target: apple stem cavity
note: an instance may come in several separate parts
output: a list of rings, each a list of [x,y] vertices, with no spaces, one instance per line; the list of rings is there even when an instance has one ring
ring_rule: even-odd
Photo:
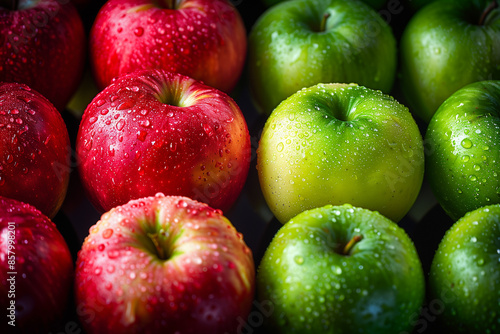
[[[489,14],[498,7],[498,2],[495,0],[493,0],[483,12],[480,18],[479,23],[480,26],[484,25],[486,20],[487,19]]]
[[[159,239],[159,235],[156,233],[148,233],[147,235],[152,242],[155,247],[156,253],[159,259],[163,260],[167,260],[169,257],[167,250],[163,247],[162,246]]]
[[[157,5],[161,8],[168,9],[176,9],[176,0],[156,0]]]
[[[328,18],[332,15],[331,14],[327,12],[323,14],[322,20],[320,26],[319,32],[322,32],[326,31],[326,26]]]
[[[354,246],[363,239],[363,236],[361,235],[355,235],[345,246],[342,252],[343,255],[349,255],[349,254]]]
[[[17,10],[18,8],[18,0],[0,0],[0,6],[7,9],[12,10]]]

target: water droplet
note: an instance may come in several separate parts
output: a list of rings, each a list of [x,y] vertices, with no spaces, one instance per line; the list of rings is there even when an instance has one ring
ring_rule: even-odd
[[[297,254],[294,258],[295,263],[299,264],[297,265],[302,265],[304,262],[304,258],[302,256],[298,255]]]
[[[277,146],[277,150],[278,152],[282,152],[284,148],[284,145],[281,141]]]
[[[475,171],[480,171],[481,167],[478,165],[474,165],[474,167],[473,167]]]
[[[470,241],[474,243],[477,242],[477,238],[474,236],[472,237],[471,237]]]
[[[202,124],[203,129],[206,134],[210,137],[213,135],[213,129],[209,126],[211,125],[206,124]]]
[[[470,159],[471,158],[467,155],[465,155],[462,157],[462,161],[464,162],[468,162]]]
[[[138,27],[134,30],[134,34],[139,37],[143,35],[144,33],[144,29],[142,27]]]
[[[117,130],[121,131],[124,127],[125,125],[125,121],[122,119],[118,121],[116,125]]]
[[[143,130],[142,130],[138,132],[137,135],[138,140],[142,141],[146,141],[145,140],[147,136],[147,132]]]
[[[468,149],[472,147],[472,143],[470,139],[466,138],[462,140],[461,145],[464,148]]]
[[[99,107],[100,107],[105,104],[105,100],[101,99],[100,99],[96,102],[96,106]]]
[[[94,274],[96,275],[100,275],[101,271],[102,273],[102,269],[101,267],[97,267],[96,269],[95,267]]]
[[[107,229],[103,231],[103,238],[107,239],[111,237],[113,234],[113,229]]]

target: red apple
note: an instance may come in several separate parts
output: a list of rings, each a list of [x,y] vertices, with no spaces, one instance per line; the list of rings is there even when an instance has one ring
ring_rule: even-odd
[[[98,86],[102,89],[115,77],[141,69],[163,69],[183,74],[202,81],[206,84],[226,92],[230,92],[239,79],[245,60],[247,42],[245,26],[239,13],[228,0],[110,0],[100,9],[90,34],[90,51],[91,61]]]
[[[98,210],[103,212],[136,198],[151,196],[159,191],[169,195],[183,195],[206,203],[215,208],[226,210],[232,205],[242,190],[249,169],[251,148],[250,138],[246,122],[237,104],[225,93],[186,76],[161,70],[144,70],[121,77],[96,96],[84,112],[77,137],[76,148],[80,161],[79,168],[81,179],[91,201]]]
[[[65,198],[69,180],[70,170],[70,142],[66,126],[60,114],[50,102],[39,93],[22,84],[12,83],[0,83],[0,196],[12,198],[33,205],[50,218],[53,218],[60,208]]]
[[[53,222],[39,211],[32,206],[15,200],[0,197],[0,306],[3,316],[0,325],[0,333],[46,333],[57,325],[62,318],[66,311],[73,281],[73,263],[68,246]]]
[[[90,228],[90,234],[86,238],[77,259],[75,284],[76,304],[81,323],[88,334],[101,333],[197,333],[236,333],[238,328],[248,317],[254,296],[255,272],[252,253],[243,240],[241,235],[221,212],[190,198],[158,195],[131,201],[104,214],[98,222]]]
[[[37,1],[23,0],[1,0],[0,5],[0,80],[6,82],[18,82],[23,83],[38,91],[52,102],[58,110],[62,111],[78,87],[83,71],[85,60],[86,39],[82,21],[77,11],[69,0],[41,0]],[[7,8],[1,6],[8,3],[12,5]]]

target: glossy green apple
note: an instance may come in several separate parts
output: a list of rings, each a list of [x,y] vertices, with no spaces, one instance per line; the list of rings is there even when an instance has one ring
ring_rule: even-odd
[[[414,15],[406,27],[402,37],[400,46],[401,54],[401,88],[407,100],[411,111],[424,121],[428,122],[439,106],[452,94],[460,88],[470,83],[490,79],[500,79],[500,10],[491,5],[497,1],[485,0],[444,0],[431,3],[423,8]]]
[[[441,316],[447,333],[466,333],[470,334],[479,333],[500,333],[500,327],[500,204],[480,208],[468,213],[454,224],[452,228],[447,232],[440,244],[432,264],[429,283],[432,299],[441,302]]]
[[[472,83],[454,93],[438,109],[430,122],[425,136],[425,140],[428,147],[426,159],[426,174],[433,191],[438,201],[450,217],[455,221],[468,212],[486,205],[500,203],[500,81],[496,80]]]
[[[389,26],[375,10],[357,0],[291,0],[272,7],[262,14],[251,30],[249,38],[248,67],[251,93],[258,109],[267,116],[283,100],[304,87],[308,87],[318,83],[334,82],[355,83],[386,92],[391,90],[395,77],[397,59],[395,38]]]
[[[424,154],[422,137],[415,122],[407,108],[386,94],[355,84],[319,84],[302,90],[291,96],[280,104],[269,117],[263,129],[257,153],[257,165],[262,192],[272,212],[283,224],[302,211],[329,204],[342,204],[346,203],[376,211],[397,222],[405,215],[414,203],[422,184],[424,169]]]
[[[424,276],[419,258],[412,242],[403,229],[390,220],[375,212],[347,205],[339,206],[329,205],[300,213],[279,230],[267,249],[261,262],[257,276],[258,300],[273,302],[274,309],[267,324],[273,333],[329,333],[333,334],[356,333],[384,334],[411,331],[413,319],[418,315],[424,296]]]

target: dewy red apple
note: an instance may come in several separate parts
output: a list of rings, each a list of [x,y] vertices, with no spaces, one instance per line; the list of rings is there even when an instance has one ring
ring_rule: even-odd
[[[251,149],[249,133],[245,119],[236,103],[227,94],[186,76],[160,70],[145,70],[121,77],[94,98],[85,111],[81,122],[76,145],[78,156],[81,162],[79,166],[81,178],[91,201],[97,209],[103,212],[136,198],[151,196],[159,191],[169,195],[181,195],[199,200],[219,209],[226,210],[234,203],[242,189],[248,173]]]
[[[40,94],[25,85],[14,83],[1,83],[0,88],[0,196],[12,198],[33,205],[50,218],[53,218],[60,208],[65,198],[69,180],[70,170],[70,141],[66,126],[60,114],[50,102]]]
[[[73,281],[73,263],[68,246],[55,224],[39,211],[32,206],[15,200],[0,197],[0,305],[3,316],[0,325],[0,333],[46,333],[54,328],[63,317],[68,307],[68,302]]]
[[[235,7],[228,0],[110,0],[101,9],[94,23],[90,36],[90,49],[91,61],[98,86],[102,89],[115,77],[141,69],[163,69],[180,73],[202,81],[208,85],[229,92],[237,83],[244,65],[247,45],[246,32],[242,19]]]
[[[220,212],[204,204],[187,198],[158,194],[151,197],[131,201],[108,212],[91,229],[78,256],[75,284],[77,312],[80,316],[80,321],[88,334],[103,333],[197,333],[236,333],[242,321],[246,321],[254,298],[255,271],[252,253],[243,240],[242,236]]]
[[[78,87],[82,76],[85,60],[86,38],[82,21],[77,11],[69,0],[43,0],[37,1],[20,0],[11,2],[16,8],[0,7],[0,81],[7,82],[18,82],[23,83],[38,91],[52,102],[58,110],[62,111]],[[5,3],[9,1],[1,1]]]

